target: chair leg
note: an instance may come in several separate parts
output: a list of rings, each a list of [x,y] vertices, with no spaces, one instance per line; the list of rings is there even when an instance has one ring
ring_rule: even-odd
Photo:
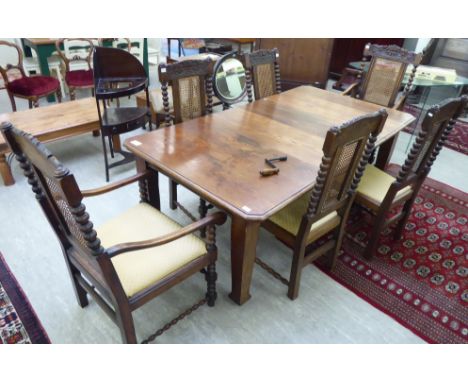
[[[208,305],[208,306],[213,307],[217,298],[216,285],[217,276],[215,263],[213,260],[213,262],[209,264],[207,268],[207,272],[205,274],[205,278],[207,282],[207,290],[206,297]]]
[[[114,150],[112,140],[112,136],[110,135],[109,134],[108,138],[110,150],[111,158],[114,158]]]
[[[303,247],[302,249],[295,249],[294,251],[289,283],[287,296],[292,300],[295,300],[298,296],[300,285],[301,276],[303,265],[304,253],[305,251]]]
[[[66,263],[70,276],[76,299],[77,299],[78,305],[82,308],[86,307],[89,303],[86,290],[79,284],[77,277],[80,273],[78,269],[69,261],[67,254],[64,254]]]
[[[9,98],[10,98],[10,102],[12,107],[12,111],[15,112],[17,111],[16,104],[14,97],[14,95],[12,93],[8,92]]]
[[[102,143],[103,147],[104,156],[105,166],[106,182],[109,182],[109,171],[107,153],[106,144],[104,134],[101,132]]]
[[[132,314],[128,305],[126,306],[117,306],[116,313],[117,317],[117,321],[121,334],[123,343],[130,344],[137,344],[137,339]]]
[[[382,230],[385,220],[385,214],[379,213],[374,220],[372,230],[366,247],[364,250],[363,256],[368,260],[371,260],[373,256],[377,249],[380,238],[380,234]]]
[[[75,100],[75,89],[73,87],[69,87],[69,90],[70,100]]]
[[[396,228],[395,227],[394,235],[393,233],[394,240],[401,240],[401,239],[403,235],[403,231],[406,225],[408,219],[411,213],[414,200],[416,196],[416,192],[415,195],[404,204],[403,209],[403,215],[400,219]]]
[[[38,108],[39,106],[39,99],[37,98],[36,97],[33,101],[33,106],[34,108]]]
[[[326,260],[327,265],[330,271],[334,269],[335,267],[338,256],[339,256],[342,243],[344,236],[345,230],[346,220],[343,221],[338,230],[336,230],[334,234],[334,238],[336,242],[334,249],[331,251]]]
[[[169,186],[170,204],[170,208],[173,210],[177,209],[177,184],[175,181],[171,180],[169,180]]]
[[[30,110],[31,108],[32,110],[33,106],[32,100],[28,99],[28,104]]]
[[[61,103],[62,101],[62,93],[60,88],[58,88],[56,92],[56,96],[57,96],[58,103]]]

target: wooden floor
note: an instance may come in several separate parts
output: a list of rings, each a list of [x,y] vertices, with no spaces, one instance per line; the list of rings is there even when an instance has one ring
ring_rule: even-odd
[[[242,307],[237,306],[227,296],[230,290],[229,223],[219,229],[218,300],[215,308],[204,307],[159,338],[159,342],[170,343],[422,343],[420,338],[322,273],[313,265],[303,271],[301,293],[298,300],[291,302],[286,296],[286,288],[257,266],[254,271],[252,286],[252,299]],[[75,301],[71,285],[59,245],[16,162],[12,169],[18,184],[12,187],[0,187],[0,248],[39,316],[53,343],[120,343],[120,336],[116,327],[93,300],[86,309],[79,308]],[[204,281],[201,275],[189,280],[138,310],[135,316],[138,339],[144,338],[196,301],[204,294]],[[90,188],[104,184],[104,168],[100,138],[93,138],[91,134],[67,141],[51,143],[47,145],[75,174],[81,187]],[[106,196],[88,199],[87,207],[92,219],[97,225],[138,202],[138,186],[132,185]],[[462,176],[468,164],[467,157],[445,148],[435,163],[431,177],[468,191],[468,180]],[[262,232],[257,253],[286,275],[290,265],[289,251],[267,233]],[[168,179],[161,178],[162,209],[181,223],[188,223],[187,218],[178,211],[172,212],[168,207]],[[194,212],[198,208],[198,199],[192,194],[180,188],[180,201]],[[409,135],[402,133],[394,157],[397,164],[403,161]],[[117,180],[133,173],[133,165],[129,165],[111,170],[111,180]],[[0,112],[9,111],[9,103],[5,93],[0,91]]]

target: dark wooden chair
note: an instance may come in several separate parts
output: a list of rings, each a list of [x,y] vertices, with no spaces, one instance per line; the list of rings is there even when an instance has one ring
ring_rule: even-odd
[[[214,62],[208,58],[204,60],[189,60],[168,64],[160,64],[158,68],[161,85],[165,122],[165,126],[171,126],[173,120],[175,124],[205,115],[211,113],[213,109],[213,84],[212,79]],[[185,211],[184,207],[180,205],[177,200],[177,183],[170,179],[170,208],[175,209],[178,207]],[[203,200],[200,209],[205,209],[206,204]],[[171,94],[172,98],[172,109],[171,111],[169,98]],[[173,91],[169,92],[169,86]],[[205,215],[202,210],[201,215]]]
[[[69,90],[70,97],[71,101],[75,99],[75,89],[91,89],[93,95],[94,93],[94,88],[93,71],[91,65],[92,56],[94,47],[93,41],[91,39],[81,38],[64,38],[56,41],[56,49],[65,66],[65,81]],[[64,51],[60,50],[63,45]]]
[[[281,84],[279,64],[279,53],[277,48],[269,50],[258,50],[251,53],[245,53],[243,56],[243,61],[246,71],[247,94],[249,102],[253,102],[252,85],[253,85],[255,100],[257,100],[276,94],[281,93]]]
[[[364,57],[370,57],[370,63],[367,72],[363,70],[356,70],[357,81],[350,85],[342,94],[347,95],[380,105],[397,109],[402,110],[408,94],[411,89],[415,74],[418,66],[422,58],[422,54],[418,54],[404,49],[395,45],[383,46],[385,45],[367,44],[364,50]],[[401,95],[397,101],[397,97],[408,65],[414,65],[411,73]]]
[[[466,106],[468,97],[464,96],[457,99],[449,99],[429,109],[424,119],[419,133],[404,164],[396,178],[373,165],[367,167],[358,188],[355,201],[375,217],[373,221],[371,233],[364,254],[365,258],[371,259],[377,248],[381,231],[386,227],[394,223],[398,222],[394,235],[395,240],[399,240],[401,236],[415,199],[434,162],[458,117],[463,111]],[[388,218],[389,212],[402,205],[401,211]]]
[[[217,277],[215,267],[217,252],[215,241],[215,225],[223,224],[226,219],[225,213],[218,212],[187,226],[183,227],[159,211],[159,194],[157,186],[157,173],[140,167],[136,175],[104,187],[81,192],[74,177],[44,145],[30,135],[16,129],[10,123],[3,123],[1,129],[3,134],[25,173],[36,197],[60,242],[78,303],[82,308],[88,304],[87,294],[91,295],[120,329],[123,341],[129,343],[137,343],[132,312],[165,291],[192,275],[204,272],[207,283],[206,297],[149,338],[152,340],[199,306],[207,302],[209,306],[214,306],[216,298],[215,282]],[[83,198],[100,195],[137,181],[139,182],[140,202],[95,229],[83,203]],[[206,243],[193,234],[204,226],[208,229]]]
[[[51,95],[56,94],[59,103],[61,100],[60,82],[56,78],[48,76],[38,75],[27,77],[23,67],[23,54],[20,48],[16,44],[6,41],[0,40],[0,46],[6,46],[15,49],[18,57],[18,61],[15,65],[9,64],[4,67],[0,66],[0,72],[12,106],[13,111],[17,110],[14,97],[27,99],[29,104],[29,109],[39,106],[39,99]]]
[[[106,181],[109,181],[109,169],[133,161],[133,155],[119,147],[114,147],[114,137],[147,125],[151,131],[151,114],[148,93],[148,77],[144,68],[138,59],[126,50],[114,48],[96,47],[93,57],[94,71],[95,95],[100,123],[105,165]],[[138,93],[142,91],[146,93],[146,105],[142,107],[121,107],[117,101],[117,107],[109,107],[107,102]],[[107,136],[112,159],[114,155],[114,151],[123,156],[122,160],[109,164],[105,138]]]
[[[353,202],[356,189],[374,146],[376,139],[382,128],[387,117],[387,112],[383,109],[375,113],[362,116],[345,123],[339,127],[333,127],[328,131],[323,148],[324,153],[315,185],[311,192],[307,193],[274,215],[261,225],[271,232],[282,242],[293,250],[293,258],[289,281],[278,275],[275,276],[288,286],[288,298],[295,299],[298,295],[302,268],[323,255],[328,254],[328,267],[333,268],[340,249],[346,223],[350,208]],[[317,239],[329,235],[321,245],[316,245]],[[257,262],[266,270],[272,269],[257,258]]]

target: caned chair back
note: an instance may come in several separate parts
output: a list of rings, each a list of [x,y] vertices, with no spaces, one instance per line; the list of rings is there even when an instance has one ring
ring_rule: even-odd
[[[336,211],[347,205],[355,191],[375,144],[377,137],[381,130],[387,117],[387,112],[383,109],[377,112],[359,117],[345,123],[339,127],[333,127],[328,131],[323,148],[323,154],[322,161],[315,185],[313,189],[307,210],[303,218],[303,223],[313,223],[331,212]]]
[[[3,123],[2,128],[2,133],[19,162],[46,216],[65,249],[72,247],[79,248],[88,255],[97,255],[104,252],[82,201],[83,197],[74,177],[46,147],[31,135],[15,128],[10,123]]]
[[[209,58],[202,60],[187,60],[170,64],[160,64],[158,68],[161,85],[166,124],[168,127],[171,123],[171,118],[169,104],[169,99],[168,86],[172,87],[173,106],[174,114],[174,123],[178,123],[202,116],[212,112],[213,100],[213,86],[212,82],[213,68],[213,61]]]
[[[279,51],[275,48],[270,50],[260,50],[244,54],[244,65],[246,69],[247,92],[249,102],[253,102],[252,93],[252,83],[254,89],[255,99],[258,100],[281,92],[281,86],[279,66]]]
[[[411,73],[410,77],[404,90],[405,95],[410,90],[414,75],[417,67],[422,59],[422,55],[406,50],[395,45],[386,46],[382,45],[367,44],[364,51],[364,56],[371,56],[370,64],[362,85],[359,90],[358,97],[369,102],[388,107],[393,107],[406,71],[408,65],[411,64],[415,67]]]
[[[23,55],[21,50],[19,46],[11,42],[0,40],[0,46],[7,47],[6,49],[15,50],[17,55],[17,60],[16,64],[6,63],[0,62],[0,72],[4,81],[5,85],[14,80],[26,76],[24,71],[23,64]]]
[[[56,49],[59,55],[65,64],[66,72],[73,70],[72,66],[78,63],[87,66],[88,69],[91,69],[92,65],[92,59],[94,44],[91,39],[81,38],[64,38],[56,41]],[[61,47],[63,45],[64,50],[62,52]]]
[[[439,104],[432,107],[428,110],[423,121],[419,132],[407,158],[398,175],[397,180],[400,184],[411,176],[415,177],[426,176],[443,146],[455,123],[457,118],[463,113],[468,101],[468,96],[465,95],[455,99],[448,99]]]

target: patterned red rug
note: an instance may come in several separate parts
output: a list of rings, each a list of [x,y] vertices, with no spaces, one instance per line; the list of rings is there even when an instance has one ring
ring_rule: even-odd
[[[468,123],[458,121],[455,125],[452,131],[444,145],[445,146],[451,149],[462,153],[468,156]],[[411,105],[405,105],[404,111],[414,115],[417,119],[422,111],[418,108]],[[408,133],[412,134],[415,128],[417,122],[415,121],[413,124],[405,128],[404,131]],[[422,121],[422,117],[419,122],[420,124]]]
[[[455,189],[431,179],[427,178],[416,200],[401,241],[393,242],[390,228],[382,233],[378,252],[371,261],[366,261],[361,255],[366,237],[370,232],[370,220],[365,218],[365,213],[354,209],[348,227],[348,235],[343,244],[343,251],[333,272],[327,272],[318,264],[319,268],[362,298],[390,316],[428,342],[433,343],[468,343],[468,194]],[[396,173],[398,166],[392,165],[389,169]]]
[[[0,344],[49,344],[50,341],[45,331],[22,289],[13,275],[1,253],[0,254]]]

